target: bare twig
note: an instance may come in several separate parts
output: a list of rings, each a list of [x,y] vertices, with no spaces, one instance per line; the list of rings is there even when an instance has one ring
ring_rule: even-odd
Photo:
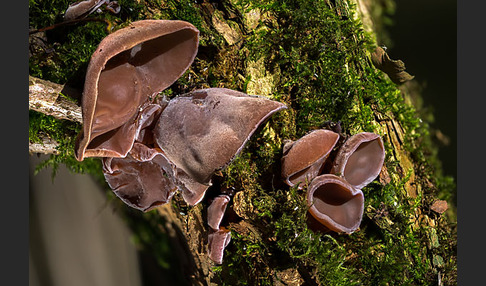
[[[50,138],[41,135],[42,143],[37,143],[29,142],[29,152],[30,154],[34,153],[51,154],[59,154],[59,150],[58,152],[57,148],[59,145],[56,141]]]
[[[81,107],[72,101],[62,96],[62,91],[65,90],[65,86],[40,79],[35,77],[29,76],[29,109],[48,115],[52,116],[58,119],[67,120],[75,122],[82,123],[82,116]],[[42,142],[38,143],[29,142],[29,153],[56,154],[60,153],[56,148],[60,145],[56,141],[44,135],[38,134]]]
[[[106,24],[107,26],[107,30],[110,31],[112,25],[109,21],[105,19],[95,18],[83,18],[81,19],[75,19],[62,22],[46,27],[29,31],[29,35],[54,29],[61,26],[70,25],[85,22],[102,22]]]
[[[29,77],[29,109],[37,111],[54,117],[58,119],[64,119],[76,122],[82,123],[82,115],[81,108],[75,103],[59,95],[65,86],[58,84],[43,80],[30,76]]]

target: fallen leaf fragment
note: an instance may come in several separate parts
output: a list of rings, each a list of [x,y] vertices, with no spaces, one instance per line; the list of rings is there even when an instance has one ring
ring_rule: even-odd
[[[437,200],[432,204],[431,209],[432,210],[440,214],[444,213],[447,210],[448,206],[447,202],[443,200]]]
[[[395,84],[402,84],[407,81],[411,80],[415,77],[405,71],[405,65],[403,61],[399,60],[392,60],[383,48],[377,47],[371,55],[371,59],[374,66],[378,69],[386,73]]]

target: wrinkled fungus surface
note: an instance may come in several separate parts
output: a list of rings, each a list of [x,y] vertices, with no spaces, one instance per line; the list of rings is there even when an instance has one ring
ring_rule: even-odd
[[[148,211],[160,205],[168,202],[172,197],[177,189],[174,183],[169,179],[164,170],[164,165],[170,164],[163,155],[158,154],[148,161],[142,161],[136,160],[129,156],[126,158],[105,158],[103,162],[105,178],[110,187],[117,196],[128,205],[142,211]]]
[[[222,88],[209,88],[211,89],[198,90],[189,94],[180,96],[172,99],[158,121],[154,131],[157,144],[168,156],[170,160],[199,183],[208,184],[212,175],[215,171],[223,168],[239,153],[260,124],[276,111],[286,107],[281,103],[261,97],[250,96],[240,92]]]

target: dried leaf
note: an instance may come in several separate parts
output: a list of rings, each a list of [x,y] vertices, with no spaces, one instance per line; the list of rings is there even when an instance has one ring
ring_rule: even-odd
[[[432,210],[440,214],[444,213],[447,210],[448,206],[447,202],[443,200],[437,200],[432,204],[431,209]]]
[[[378,46],[371,55],[371,59],[374,66],[379,69],[386,73],[395,84],[402,84],[407,81],[411,80],[415,77],[405,71],[405,65],[403,61],[399,60],[392,60],[388,55],[384,49]]]

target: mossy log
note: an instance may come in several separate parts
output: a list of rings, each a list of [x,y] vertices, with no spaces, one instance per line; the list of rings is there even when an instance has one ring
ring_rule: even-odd
[[[453,183],[442,177],[428,132],[428,124],[420,119],[406,89],[398,86],[372,65],[370,56],[377,44],[367,1],[294,1],[300,4],[280,3],[276,1],[142,1],[121,2],[121,15],[102,15],[117,28],[137,19],[179,19],[191,22],[202,31],[199,52],[193,65],[176,83],[163,93],[169,97],[198,88],[223,87],[268,97],[286,103],[289,109],[277,114],[255,135],[241,154],[231,165],[216,176],[214,185],[208,192],[208,197],[224,189],[233,191],[226,226],[232,231],[232,241],[226,250],[222,265],[216,266],[207,256],[206,200],[193,207],[187,206],[178,194],[170,203],[142,215],[126,209],[127,221],[135,231],[156,232],[167,237],[173,250],[169,253],[158,251],[157,242],[140,238],[139,242],[146,251],[169,263],[177,278],[168,279],[179,285],[356,285],[455,283],[456,279],[456,233],[455,210],[452,206],[445,212],[431,207],[438,200],[450,200],[454,190]],[[287,139],[294,140],[313,130],[340,120],[344,133],[350,135],[363,131],[375,132],[382,136],[386,146],[387,157],[379,178],[362,190],[365,195],[365,215],[360,229],[351,235],[312,232],[306,224],[305,192],[285,186],[280,178],[279,165],[283,141]],[[31,58],[31,75],[61,83],[54,84],[31,77],[31,81],[54,87],[51,91],[45,90],[45,95],[54,94],[53,107],[66,108],[56,97],[69,77],[79,76],[80,72],[66,69],[66,74],[58,77],[41,58],[46,53],[37,51]],[[84,44],[91,52],[101,37],[108,33],[104,27],[89,26],[97,35]],[[73,142],[80,123],[75,123],[77,127],[70,130],[56,130]],[[78,107],[69,105],[70,114],[56,120],[80,121],[74,114]],[[66,156],[72,156],[72,143],[55,151]],[[90,58],[86,51],[77,60],[82,62],[81,72]],[[39,104],[33,103],[31,109],[54,116],[47,108],[36,108]],[[101,175],[99,164],[86,172]],[[71,27],[66,33],[89,33]],[[34,14],[29,21],[37,20]],[[32,117],[31,125],[37,124]]]

